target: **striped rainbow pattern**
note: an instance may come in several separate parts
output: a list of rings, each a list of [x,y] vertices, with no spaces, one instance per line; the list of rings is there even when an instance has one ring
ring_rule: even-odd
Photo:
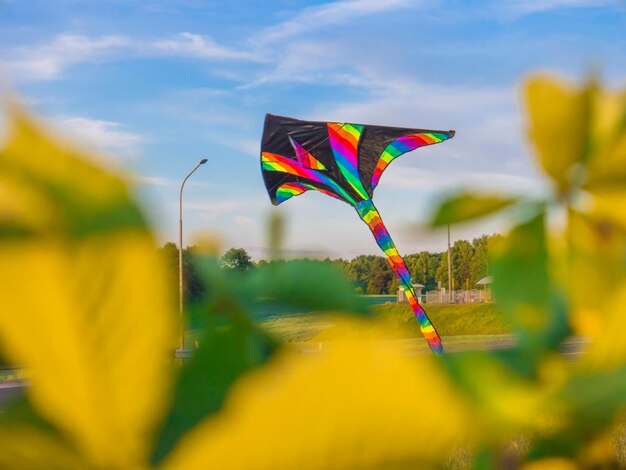
[[[440,337],[423,309],[420,305],[413,288],[411,276],[402,257],[399,254],[378,212],[370,198],[357,204],[355,207],[360,217],[368,226],[372,232],[379,247],[383,250],[392,269],[401,282],[410,305],[420,325],[420,328],[432,351],[438,354],[444,353]]]
[[[261,160],[263,170],[281,172],[308,179],[314,182],[322,183],[332,189],[334,193],[342,199],[354,205],[356,202],[341,186],[322,172],[304,167],[297,162],[286,157],[280,155],[267,152],[262,152]]]
[[[452,137],[454,133],[418,133],[401,136],[387,146],[380,157],[375,168],[372,178],[371,186],[372,190],[376,187],[383,172],[386,168],[394,159],[403,154],[423,146],[439,143]]]
[[[305,149],[294,139],[289,135],[289,139],[296,153],[299,162],[305,167],[310,169],[319,170],[326,170],[326,167],[314,157]]]
[[[366,199],[369,197],[364,188],[361,181],[358,170],[358,160],[357,153],[359,140],[364,126],[345,123],[327,123],[329,135],[329,140],[335,159],[342,174],[349,184],[362,199]]]
[[[279,204],[290,198],[301,194],[308,190],[316,190],[325,194],[332,197],[342,200],[339,196],[331,192],[316,186],[309,184],[305,183],[293,182],[282,184],[276,191],[276,200],[278,204]]]

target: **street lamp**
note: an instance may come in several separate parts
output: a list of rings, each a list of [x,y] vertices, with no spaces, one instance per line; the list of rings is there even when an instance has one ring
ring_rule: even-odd
[[[182,198],[184,186],[187,180],[199,167],[207,162],[206,157],[200,161],[190,173],[186,176],[181,185],[179,201],[179,306],[180,328],[180,334],[179,345],[181,352],[184,348],[184,334],[183,307],[183,231],[182,208]]]

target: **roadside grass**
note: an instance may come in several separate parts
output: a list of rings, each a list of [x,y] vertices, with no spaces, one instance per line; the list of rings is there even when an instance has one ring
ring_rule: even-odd
[[[511,335],[511,330],[506,324],[495,304],[452,304],[450,305],[431,305],[425,309],[441,336],[448,337],[446,343],[486,342],[494,335]],[[262,322],[263,327],[276,336],[287,342],[301,342],[314,341],[322,333],[334,325],[330,316],[312,313],[308,314],[269,318]],[[409,306],[404,304],[388,303],[371,307],[372,313],[384,323],[392,337],[400,339],[421,338],[421,332]]]
[[[2,366],[0,369],[0,384],[24,382],[30,379],[30,377],[27,370],[23,368],[17,367]]]
[[[511,334],[511,329],[507,324],[502,314],[495,303],[477,303],[473,304],[440,304],[424,305],[424,308],[435,327],[441,336],[462,336]],[[375,315],[379,317],[394,331],[401,337],[422,337],[413,314],[408,304],[388,303],[371,308]]]

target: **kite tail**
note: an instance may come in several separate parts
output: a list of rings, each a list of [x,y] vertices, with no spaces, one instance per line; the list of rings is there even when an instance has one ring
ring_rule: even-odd
[[[372,232],[375,238],[377,243],[384,252],[392,269],[401,282],[410,305],[420,325],[421,331],[433,352],[441,354],[443,349],[440,337],[423,309],[420,305],[415,293],[412,283],[411,276],[402,257],[399,254],[376,208],[370,199],[366,199],[355,206],[360,217],[368,226]]]

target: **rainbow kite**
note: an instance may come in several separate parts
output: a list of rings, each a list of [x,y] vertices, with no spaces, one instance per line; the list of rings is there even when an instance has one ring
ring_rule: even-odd
[[[277,205],[292,197],[310,190],[316,190],[351,204],[373,233],[377,243],[384,252],[391,267],[401,283],[424,336],[434,353],[442,353],[443,349],[439,335],[416,298],[410,274],[403,259],[398,252],[372,200],[373,194],[383,172],[394,159],[405,153],[420,147],[441,142],[453,137],[456,132],[363,125],[347,123],[304,121],[268,114],[265,120],[261,151],[261,162],[264,181],[272,203]]]

